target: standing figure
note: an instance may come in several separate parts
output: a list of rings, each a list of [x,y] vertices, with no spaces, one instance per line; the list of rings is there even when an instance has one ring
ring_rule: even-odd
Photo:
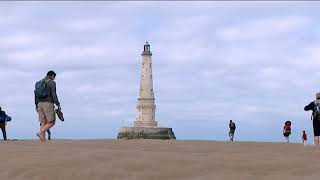
[[[289,142],[289,136],[291,133],[291,121],[286,121],[284,126],[283,129],[283,134],[287,142],[288,144]]]
[[[319,91],[316,95],[316,100],[311,102],[306,106],[304,108],[305,111],[309,111],[310,110],[312,111],[311,120],[313,121],[313,125],[314,139],[315,147],[319,148],[319,144],[320,128],[320,93]]]
[[[53,71],[49,71],[44,79],[41,80],[36,83],[35,88],[35,101],[36,109],[39,115],[39,119],[41,124],[40,131],[36,134],[42,142],[46,140],[45,136],[45,132],[46,132],[55,125],[56,116],[55,115],[54,103],[58,108],[59,109],[61,109],[59,100],[58,99],[56,92],[56,84],[54,80],[56,77],[56,73]]]
[[[305,131],[306,130],[303,130],[302,139],[303,145],[306,146],[307,140],[307,135]]]
[[[231,120],[230,119],[229,125],[229,129],[230,129],[229,133],[230,141],[234,141],[234,135],[236,128],[236,127],[235,123]]]
[[[7,120],[7,116],[4,110],[3,112],[0,106],[0,127],[2,131],[3,137],[3,138],[6,142],[7,138],[6,131]]]

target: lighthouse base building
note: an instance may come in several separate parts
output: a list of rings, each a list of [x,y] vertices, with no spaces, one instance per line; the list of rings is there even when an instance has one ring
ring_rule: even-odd
[[[171,139],[175,140],[176,138],[172,130],[172,128],[166,128],[156,127],[152,128],[144,127],[123,127],[121,128],[120,129],[117,138],[118,139],[158,139],[169,140]]]

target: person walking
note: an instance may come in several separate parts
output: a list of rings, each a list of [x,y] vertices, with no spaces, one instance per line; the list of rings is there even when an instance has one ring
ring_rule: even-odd
[[[302,137],[302,141],[304,146],[306,146],[307,140],[307,135],[305,131],[306,130],[303,130]]]
[[[288,144],[289,142],[289,137],[291,133],[291,121],[286,121],[284,126],[283,129],[283,134],[287,142]]]
[[[236,128],[236,127],[235,123],[231,120],[230,119],[229,126],[229,130],[230,128],[229,133],[230,141],[234,141],[234,135]]]
[[[316,100],[311,102],[306,106],[304,108],[305,111],[312,111],[311,120],[313,121],[313,125],[314,139],[315,147],[319,148],[319,144],[320,128],[320,92],[319,92],[317,93],[316,94]]]
[[[36,83],[35,88],[35,99],[36,111],[38,112],[41,125],[40,127],[40,131],[36,134],[41,141],[46,141],[45,132],[46,132],[55,125],[56,116],[55,115],[55,108],[54,103],[57,107],[57,108],[61,110],[61,108],[56,91],[56,82],[55,84],[56,73],[53,71],[49,71],[44,79],[41,80]]]
[[[7,116],[4,110],[3,112],[0,106],[0,126],[3,136],[3,138],[6,142],[7,140],[6,130],[7,120]]]

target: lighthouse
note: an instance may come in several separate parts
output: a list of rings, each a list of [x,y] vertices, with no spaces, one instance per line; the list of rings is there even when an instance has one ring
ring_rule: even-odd
[[[156,108],[155,103],[155,99],[153,89],[152,63],[152,54],[150,50],[150,46],[147,41],[146,43],[142,53],[142,61],[140,77],[140,81],[139,96],[137,105],[136,109],[137,113],[136,120],[134,123],[135,128],[136,127],[157,127],[157,123],[155,120],[155,110]]]
[[[118,134],[117,139],[166,139],[171,140],[171,139],[175,140],[176,138],[171,128],[163,127],[158,127],[158,124],[156,120],[156,112],[155,114],[156,109],[154,93],[153,88],[152,63],[152,55],[150,46],[147,41],[144,46],[142,54],[141,53],[142,59],[140,75],[140,82],[138,100],[136,108],[136,117],[134,123],[134,127],[121,127]]]

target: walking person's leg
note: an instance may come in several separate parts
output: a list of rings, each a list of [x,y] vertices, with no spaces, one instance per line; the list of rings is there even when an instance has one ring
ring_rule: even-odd
[[[4,125],[3,130],[3,136],[5,141],[7,141],[6,127],[6,125]]]
[[[289,144],[289,133],[285,132],[283,134],[285,138],[287,144],[288,142]]]
[[[234,141],[234,132],[232,130],[231,135],[231,141]]]
[[[319,147],[319,136],[314,136],[314,139],[315,147]]]
[[[0,127],[2,131],[4,141],[5,140],[7,140],[6,131],[5,127],[5,123],[0,123]]]
[[[55,124],[54,120],[53,122],[47,122],[40,131],[41,134],[45,134],[45,132],[46,132],[55,125]]]
[[[44,127],[45,123],[43,122],[42,122],[38,133],[36,134],[39,138],[41,141],[45,141],[45,134],[41,133],[41,129]]]
[[[44,124],[42,121],[41,124],[40,132],[37,134],[41,135],[39,136],[45,138],[45,133],[51,128],[55,125],[55,117],[54,104],[50,103],[44,103],[40,105],[43,106],[43,113],[45,117],[44,120],[45,118]]]
[[[46,103],[48,104],[45,104],[45,113],[44,113],[46,117],[47,120],[44,126],[41,128],[40,133],[44,134],[51,128],[55,125],[56,115],[54,111],[54,105],[50,103]]]
[[[232,134],[232,141],[234,141],[235,131],[235,129]]]
[[[49,128],[47,131],[48,136],[48,140],[51,140],[51,132]]]
[[[235,129],[232,129],[231,133],[232,137],[232,141],[234,141]]]
[[[40,124],[39,133],[44,126],[45,124],[45,121],[42,121],[42,124],[40,121]],[[40,135],[44,138],[42,139],[45,139],[45,134]]]
[[[41,133],[41,129],[45,126],[46,120],[47,122],[43,107],[43,103],[41,102],[39,103],[38,104],[37,111],[39,115],[40,126],[39,131],[36,135],[38,136],[41,141],[45,141],[45,134],[43,134]]]
[[[313,121],[313,125],[314,139],[314,143],[316,148],[319,148],[319,144],[320,128],[320,121],[318,119],[314,119]]]

